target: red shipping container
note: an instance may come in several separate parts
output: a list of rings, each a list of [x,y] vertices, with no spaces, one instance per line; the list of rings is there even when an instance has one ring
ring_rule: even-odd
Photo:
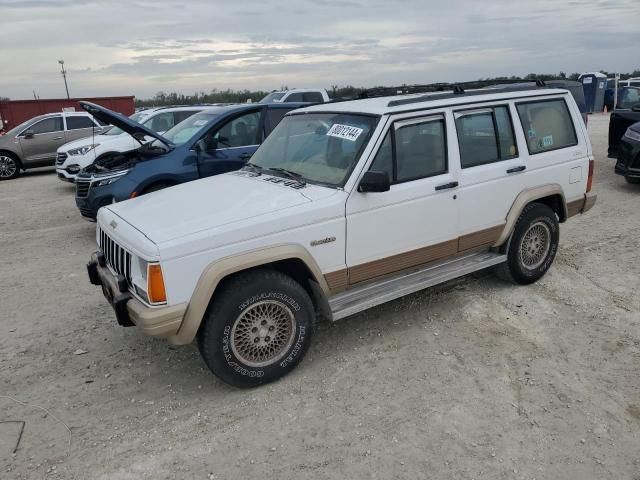
[[[134,96],[118,96],[116,97],[76,98],[70,99],[51,99],[0,101],[0,132],[5,132],[25,121],[42,114],[59,112],[65,109],[69,109],[73,108],[77,111],[83,111],[78,102],[84,100],[92,102],[128,116],[134,113]]]

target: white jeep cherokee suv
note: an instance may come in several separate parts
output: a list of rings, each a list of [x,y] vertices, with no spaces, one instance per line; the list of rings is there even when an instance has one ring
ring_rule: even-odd
[[[101,286],[121,325],[136,325],[144,334],[166,338],[177,345],[196,341],[206,363],[215,374],[232,385],[247,387],[272,381],[296,367],[309,346],[317,317],[334,321],[410,293],[488,267],[495,267],[502,276],[524,285],[540,279],[550,267],[558,249],[559,223],[592,207],[596,197],[591,192],[593,155],[583,120],[569,91],[546,88],[505,88],[377,98],[313,106],[289,113],[242,170],[196,181],[102,208],[98,214],[97,240],[100,248],[87,266],[91,282]]]
[[[82,169],[92,164],[95,160],[103,155],[129,151],[140,147],[140,143],[133,137],[114,126],[103,134],[87,137],[67,143],[58,148],[56,159],[56,171],[60,180],[74,182],[77,175]],[[133,114],[129,118],[143,125],[157,133],[163,133],[192,115],[207,107],[201,106],[175,106],[173,107],[161,107],[144,110]]]

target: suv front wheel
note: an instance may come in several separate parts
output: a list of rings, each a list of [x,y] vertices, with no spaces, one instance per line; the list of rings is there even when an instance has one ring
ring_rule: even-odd
[[[0,152],[0,180],[5,180],[12,179],[18,176],[20,169],[20,164],[16,157],[6,152]]]
[[[300,361],[309,347],[313,331],[315,315],[312,301],[303,287],[287,275],[274,270],[261,269],[237,274],[226,281],[216,293],[208,309],[197,336],[198,347],[204,360],[213,373],[225,382],[238,387],[252,387],[272,381],[290,372]]]
[[[530,284],[540,279],[550,267],[555,257],[559,242],[559,224],[555,213],[549,206],[539,203],[531,203],[525,207],[516,224],[507,248],[507,261],[496,268],[498,275],[505,280],[525,285]]]

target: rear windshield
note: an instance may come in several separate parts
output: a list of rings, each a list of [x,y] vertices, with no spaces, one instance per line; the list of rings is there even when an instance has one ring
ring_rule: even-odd
[[[263,98],[260,102],[261,103],[268,103],[278,101],[282,99],[285,94],[285,92],[272,92]]]
[[[119,128],[115,127],[114,127],[109,130],[109,131],[104,133],[104,135],[114,136],[123,134],[125,132]],[[131,115],[129,118],[134,121],[139,122],[144,118],[147,116],[142,113],[143,112],[139,112]]]

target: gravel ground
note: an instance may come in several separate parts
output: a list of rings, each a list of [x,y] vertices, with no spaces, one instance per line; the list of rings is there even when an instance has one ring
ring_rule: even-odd
[[[80,219],[74,204],[73,186],[59,182],[49,170],[30,173],[0,185],[0,244],[4,253],[0,269],[0,421],[23,420],[26,424],[17,454],[11,455],[20,425],[0,422],[0,479],[228,479],[256,477],[287,479],[421,478],[440,479],[640,479],[640,261],[640,190],[613,174],[613,160],[606,158],[607,115],[592,115],[588,125],[597,159],[595,190],[600,197],[593,210],[562,225],[560,252],[550,272],[537,284],[526,287],[507,285],[486,271],[379,307],[334,325],[322,325],[305,360],[291,375],[273,384],[249,391],[230,388],[209,373],[194,346],[176,347],[117,326],[111,310],[98,289],[87,282],[84,265],[94,248],[94,225]]]

